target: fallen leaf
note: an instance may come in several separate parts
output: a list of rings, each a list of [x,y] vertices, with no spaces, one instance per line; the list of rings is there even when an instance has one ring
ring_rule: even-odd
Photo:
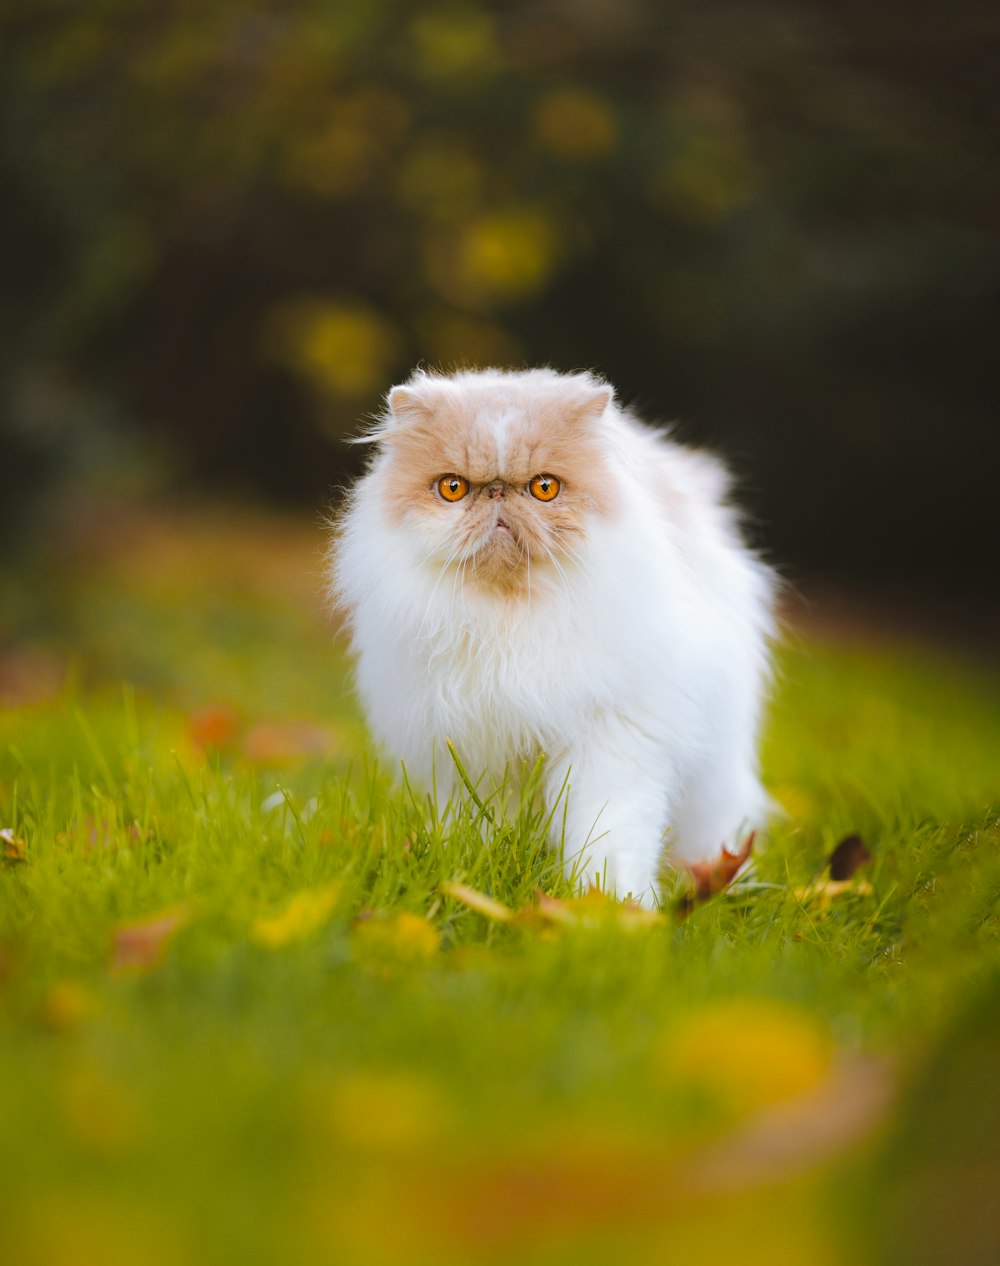
[[[187,725],[189,737],[198,746],[204,749],[226,749],[233,745],[240,727],[240,717],[235,708],[225,703],[214,703],[192,712],[188,718]]]
[[[824,910],[835,898],[846,895],[869,896],[873,894],[872,885],[866,881],[852,880],[834,880],[819,880],[807,886],[794,889],[793,894],[800,903],[816,903]]]
[[[294,894],[281,911],[275,915],[258,917],[252,925],[250,934],[253,941],[264,948],[276,949],[290,943],[303,940],[317,930],[327,922],[336,904],[340,891],[340,884],[330,884],[323,888],[302,890]]]
[[[501,922],[511,921],[515,916],[515,912],[509,907],[484,893],[462,883],[444,881],[439,884],[440,890],[470,909],[494,921]]]
[[[537,904],[524,910],[520,914],[564,926],[595,926],[603,922],[611,922],[624,928],[633,929],[654,926],[663,922],[661,911],[644,908],[632,900],[614,900],[599,888],[592,887],[582,896],[567,899],[555,898],[541,890],[537,891]]]
[[[81,982],[68,979],[55,982],[49,989],[42,1005],[41,1018],[47,1027],[58,1032],[72,1031],[96,1012],[98,1005],[97,997]]]
[[[149,970],[159,965],[163,958],[167,945],[176,932],[190,920],[190,913],[185,907],[177,906],[159,913],[140,921],[118,925],[113,931],[112,954],[111,960],[113,969],[120,971],[137,970]]]
[[[841,881],[851,878],[860,867],[872,861],[872,854],[859,834],[851,834],[840,841],[831,854],[829,861],[830,880]]]
[[[694,901],[703,901],[727,888],[750,857],[755,839],[755,832],[752,832],[745,838],[737,853],[730,853],[724,846],[717,857],[710,860],[681,863],[694,882]]]
[[[22,863],[27,861],[24,841],[15,836],[13,829],[9,828],[0,829],[0,859],[9,863]]]
[[[401,911],[384,917],[374,916],[367,917],[356,923],[352,931],[353,938],[363,955],[379,962],[392,963],[429,959],[436,955],[440,947],[441,936],[439,930],[425,918],[412,912]]]
[[[263,721],[255,725],[247,732],[242,742],[242,751],[247,760],[254,764],[269,765],[285,765],[312,757],[326,756],[334,746],[334,734],[330,729],[314,722],[303,720]]]

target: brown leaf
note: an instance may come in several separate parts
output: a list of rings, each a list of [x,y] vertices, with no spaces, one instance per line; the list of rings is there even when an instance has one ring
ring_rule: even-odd
[[[683,863],[694,884],[694,901],[703,901],[727,888],[751,855],[755,839],[755,832],[752,832],[745,838],[737,853],[730,853],[724,846],[717,857],[707,861],[687,862]]]
[[[113,969],[120,971],[134,970],[139,971],[149,970],[159,965],[162,960],[168,943],[175,933],[190,920],[190,912],[184,907],[177,906],[140,921],[118,925],[113,932],[112,955],[111,960]]]
[[[872,854],[859,834],[851,834],[840,841],[832,852],[829,861],[830,880],[841,881],[851,878],[858,869],[872,860]]]
[[[9,863],[27,862],[24,841],[15,836],[13,829],[9,828],[0,829],[0,859]]]

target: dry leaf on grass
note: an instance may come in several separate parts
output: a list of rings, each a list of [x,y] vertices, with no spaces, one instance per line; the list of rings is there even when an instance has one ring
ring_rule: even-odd
[[[831,854],[829,861],[829,878],[834,881],[842,881],[850,879],[860,867],[872,861],[872,854],[859,834],[851,834],[840,841]]]
[[[162,961],[167,945],[176,932],[188,922],[191,916],[189,910],[181,905],[160,912],[143,920],[119,925],[113,931],[111,964],[116,971],[144,971],[153,969]]]
[[[207,705],[191,713],[187,720],[188,735],[194,744],[203,749],[212,749],[223,750],[233,746],[241,726],[241,718],[236,709],[228,704],[222,702]]]
[[[434,957],[440,948],[441,936],[439,930],[427,919],[412,912],[402,911],[385,917],[371,915],[356,922],[352,930],[352,939],[364,958],[385,964],[426,960]]]
[[[443,881],[439,886],[441,891],[477,913],[496,922],[509,922],[515,918],[515,913],[511,908],[482,892],[462,883]]]
[[[821,879],[807,886],[794,889],[793,894],[798,901],[804,904],[815,903],[823,910],[835,899],[842,896],[871,896],[873,892],[872,885],[866,881],[860,881],[855,879],[838,881]]]
[[[646,909],[631,901],[616,901],[595,887],[581,896],[572,898],[557,898],[537,889],[535,903],[516,911],[486,894],[467,885],[447,881],[440,884],[441,891],[472,910],[495,922],[513,923],[541,928],[594,926],[610,922],[629,929],[653,926],[664,921],[661,912]]]
[[[0,860],[9,863],[22,863],[27,861],[24,841],[15,836],[13,829],[9,828],[0,829]]]
[[[335,907],[340,891],[340,884],[331,884],[322,888],[301,890],[293,895],[280,912],[271,916],[262,916],[256,919],[251,928],[251,939],[264,948],[275,949],[306,938],[327,922]]]
[[[591,887],[583,896],[565,899],[552,897],[541,890],[537,891],[537,904],[524,910],[521,915],[552,924],[580,927],[611,923],[626,929],[635,929],[654,926],[664,922],[661,911],[647,909],[630,900],[615,900],[599,889]]]
[[[694,886],[692,902],[703,901],[725,890],[733,881],[740,870],[748,860],[752,852],[755,840],[755,832],[751,832],[744,840],[736,853],[730,853],[724,846],[717,857],[710,860],[682,863],[683,867],[692,879]]]

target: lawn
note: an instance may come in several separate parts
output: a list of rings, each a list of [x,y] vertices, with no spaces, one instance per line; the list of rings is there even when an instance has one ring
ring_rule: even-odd
[[[488,1262],[867,1263],[988,1263],[1000,1259],[1000,1110],[1000,676],[911,641],[839,644],[794,632],[783,645],[763,753],[767,783],[785,810],[747,875],[725,892],[693,905],[678,878],[653,920],[594,898],[575,900],[542,843],[543,823],[530,801],[507,820],[495,806],[432,804],[377,765],[351,693],[348,660],[320,606],[320,529],[222,508],[136,517],[123,509],[0,579],[9,632],[0,663],[0,828],[0,1256],[12,1266]],[[828,857],[840,839],[858,833],[873,856],[842,884],[828,883]],[[495,818],[484,849],[478,818]]]

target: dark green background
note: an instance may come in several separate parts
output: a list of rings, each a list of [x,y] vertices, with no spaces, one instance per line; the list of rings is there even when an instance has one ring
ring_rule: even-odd
[[[340,440],[415,363],[491,362],[597,367],[650,417],[678,419],[682,437],[723,447],[742,476],[758,540],[795,575],[823,574],[982,592],[995,585],[1000,228],[996,72],[1000,22],[995,4],[906,2],[572,0],[494,5],[403,0],[8,3],[0,16],[0,206],[3,256],[0,316],[0,485],[7,528],[31,529],[71,487],[142,491],[198,487],[263,495],[311,510],[348,474],[356,457]]]

